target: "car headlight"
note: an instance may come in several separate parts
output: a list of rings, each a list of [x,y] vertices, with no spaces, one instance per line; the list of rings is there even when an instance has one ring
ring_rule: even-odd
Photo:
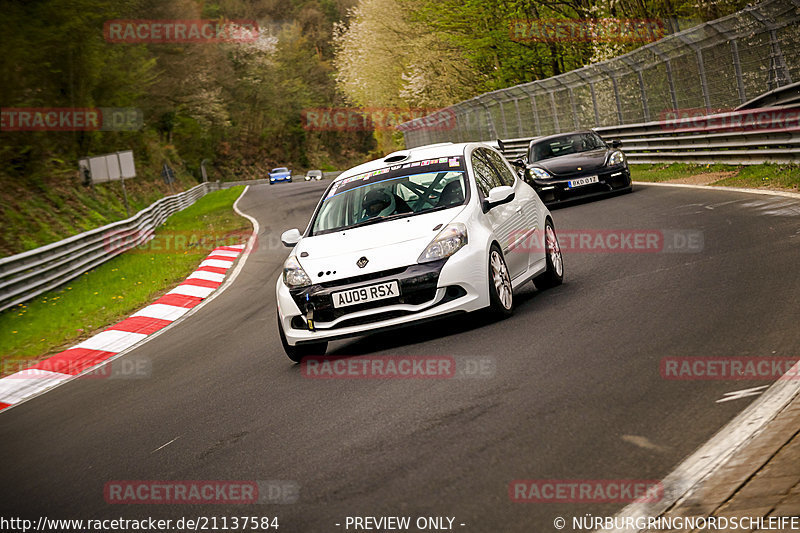
[[[536,167],[532,167],[528,169],[528,170],[533,178],[538,179],[549,179],[552,177],[550,173],[545,170],[541,168]]]
[[[466,226],[462,223],[452,223],[439,232],[423,252],[418,259],[419,263],[431,262],[449,257],[455,253],[468,242],[467,231]]]
[[[290,255],[286,260],[283,267],[283,281],[290,289],[303,287],[312,284],[311,280],[297,260],[297,259],[294,255]]]
[[[611,154],[608,161],[608,166],[616,166],[624,163],[625,159],[624,153],[620,151],[616,151]]]

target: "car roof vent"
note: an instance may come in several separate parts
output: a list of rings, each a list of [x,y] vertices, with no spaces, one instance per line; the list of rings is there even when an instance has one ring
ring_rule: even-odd
[[[384,160],[385,163],[395,163],[403,161],[409,158],[410,152],[408,150],[395,152],[386,157]]]

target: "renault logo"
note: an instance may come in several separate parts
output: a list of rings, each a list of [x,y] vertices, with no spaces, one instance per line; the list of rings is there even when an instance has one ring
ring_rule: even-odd
[[[361,257],[356,263],[359,268],[363,268],[368,264],[369,260],[365,257]]]

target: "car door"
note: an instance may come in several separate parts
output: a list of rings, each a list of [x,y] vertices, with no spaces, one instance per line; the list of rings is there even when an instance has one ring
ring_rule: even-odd
[[[514,200],[497,206],[488,211],[486,215],[500,244],[512,279],[527,271],[528,263],[528,254],[519,248],[511,245],[519,238],[519,233],[523,225],[522,211],[515,195]],[[509,181],[507,176],[503,176],[492,162],[492,151],[482,147],[474,150],[470,158],[481,198],[486,198],[492,188],[505,185],[515,187],[514,179]]]
[[[526,269],[535,265],[545,257],[543,242],[544,238],[541,227],[539,202],[535,191],[521,180],[513,170],[503,156],[494,151],[488,151],[487,155],[505,183],[513,180],[515,192],[516,213],[520,215],[520,220],[509,245],[511,254],[527,256],[524,260]]]

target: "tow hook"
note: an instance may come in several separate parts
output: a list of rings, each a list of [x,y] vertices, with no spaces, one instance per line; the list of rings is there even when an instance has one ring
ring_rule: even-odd
[[[314,322],[313,323],[314,318],[313,316],[314,308],[313,304],[309,303],[306,307],[306,318],[307,326],[309,331],[315,331]]]

